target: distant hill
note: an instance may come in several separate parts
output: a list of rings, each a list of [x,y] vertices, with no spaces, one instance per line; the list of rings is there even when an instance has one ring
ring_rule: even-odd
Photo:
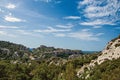
[[[80,50],[75,50],[65,49],[59,48],[49,47],[42,45],[40,47],[31,49],[32,48],[27,48],[26,46],[19,44],[17,44],[5,41],[0,41],[0,59],[7,59],[16,60],[20,59],[19,60],[23,59],[32,60],[36,60],[48,58],[54,57],[67,58],[71,58],[79,56],[77,55],[82,55],[82,51]]]
[[[30,54],[29,48],[26,47],[20,44],[17,44],[5,41],[0,41],[0,59],[5,59],[12,60],[16,60],[26,58],[28,58]]]
[[[100,52],[101,51],[82,51],[84,55],[85,54],[92,54]]]
[[[41,55],[41,57],[46,58],[44,57],[48,58],[54,56],[63,58],[74,57],[77,55],[82,55],[83,54],[81,50],[73,50],[60,48],[48,47],[44,45],[41,45],[40,47],[33,49],[33,53],[39,55]]]

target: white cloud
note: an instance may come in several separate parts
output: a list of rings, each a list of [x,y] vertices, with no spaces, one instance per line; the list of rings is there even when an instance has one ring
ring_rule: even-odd
[[[91,33],[93,32],[83,31],[79,31],[81,32],[77,32],[69,33],[68,35],[69,37],[76,38],[81,40],[90,41],[99,41],[99,37],[97,36],[103,35],[101,33],[95,34]]]
[[[33,0],[36,1],[40,1],[48,3],[52,1],[53,0]]]
[[[20,27],[14,26],[6,26],[0,25],[0,29],[16,29]]]
[[[4,13],[4,10],[0,8],[0,13]]]
[[[18,35],[27,36],[38,37],[42,38],[40,37],[44,37],[43,36],[39,34],[35,34],[33,31],[23,30],[16,30],[16,32]]]
[[[6,32],[2,31],[0,31],[0,35],[6,35]]]
[[[6,8],[11,9],[13,9],[17,7],[13,4],[9,3],[6,7]]]
[[[97,20],[84,22],[80,22],[80,26],[81,25],[94,26],[107,25],[115,25],[113,22],[109,21],[109,22],[104,20],[98,19]]]
[[[67,34],[59,33],[55,33],[57,34],[53,34],[57,37],[65,37],[66,35]]]
[[[62,2],[63,1],[55,1],[56,4],[58,4]]]
[[[68,17],[64,17],[64,19],[68,19],[75,20],[81,19],[81,17],[77,16],[66,16]]]
[[[25,22],[25,20],[22,20],[22,19],[10,16],[5,16],[4,19],[5,21],[12,22]]]
[[[81,5],[84,5],[89,3],[94,0],[89,1],[91,0],[82,0],[84,1],[80,1],[78,4],[80,5],[78,5],[78,9],[81,8]]]
[[[100,36],[104,34],[105,33],[100,33],[96,34],[96,36]]]
[[[5,31],[0,31],[0,36],[5,36],[12,37],[16,37],[16,35],[8,33]]]
[[[33,34],[24,30],[15,30],[18,32],[25,35],[30,35]]]
[[[16,37],[18,36],[14,34],[10,34],[8,32],[6,36],[15,38]]]
[[[9,13],[9,16],[12,16],[12,13]]]
[[[80,24],[84,25],[89,25],[91,26],[96,25],[100,26],[101,25],[110,25],[117,24],[116,21],[120,20],[119,15],[120,17],[120,1],[118,0],[82,0],[84,1],[80,1],[78,5],[78,9],[82,10],[79,12],[82,12],[85,18],[87,18],[87,21],[84,22]],[[98,23],[95,23],[96,22]]]
[[[57,37],[63,37],[74,38],[86,41],[100,41],[100,38],[99,37],[105,33],[94,33],[89,30],[91,29],[82,29],[82,30],[77,32],[63,33],[55,33],[54,36]]]
[[[67,28],[65,29],[70,28],[71,28],[75,25],[69,24],[65,25],[56,25],[56,27],[61,28]]]
[[[102,28],[102,26],[93,26],[93,28]]]
[[[61,0],[33,0],[37,2],[38,1],[44,2],[47,3],[54,2],[52,3],[58,4],[62,2]]]
[[[111,15],[112,11],[107,11],[107,8],[105,7],[99,7],[89,6],[89,7],[85,9],[85,14],[86,12],[85,16],[88,18],[96,18],[103,17]]]
[[[62,32],[71,31],[71,29],[56,29],[52,27],[48,27],[48,29],[42,30],[34,30],[34,32],[38,32],[45,33],[49,33]]]
[[[86,31],[90,31],[92,29],[82,29],[81,31],[85,32]]]

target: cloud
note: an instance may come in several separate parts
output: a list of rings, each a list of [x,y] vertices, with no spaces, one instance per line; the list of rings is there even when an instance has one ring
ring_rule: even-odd
[[[97,26],[102,25],[110,25],[117,24],[116,22],[120,20],[119,15],[120,17],[120,1],[118,0],[82,0],[84,1],[80,1],[78,4],[78,10],[81,10],[82,13],[87,20],[87,21],[80,23],[83,25],[90,25],[88,26],[99,25]],[[96,22],[98,23],[95,23]]]
[[[83,29],[81,30],[76,32],[64,33],[55,33],[54,36],[57,37],[62,37],[75,38],[80,40],[89,41],[100,41],[100,38],[99,37],[105,33],[94,33],[90,31],[92,29]]]
[[[85,31],[90,31],[92,29],[83,29],[80,31],[87,32]]]
[[[0,13],[4,13],[4,10],[0,8]]]
[[[93,28],[102,28],[102,26],[93,26]]]
[[[85,16],[88,18],[96,18],[105,17],[111,15],[112,12],[113,14],[113,10],[108,10],[110,6],[101,7],[99,6],[92,6],[94,5],[90,6],[85,9],[85,14],[86,12]],[[115,11],[114,12],[115,14]]]
[[[24,30],[15,30],[18,32],[24,35],[30,35],[33,34]]]
[[[100,20],[102,19],[97,19],[93,21],[80,22],[80,25],[93,26],[108,25],[116,25],[112,22],[110,21]]]
[[[0,31],[0,36],[5,36],[12,37],[16,37],[16,35],[8,33],[5,31]]]
[[[55,33],[57,34],[53,34],[57,37],[65,37],[66,35],[67,34],[59,33]]]
[[[48,29],[42,30],[34,30],[34,32],[38,32],[45,33],[51,33],[62,32],[71,31],[71,29],[56,29],[52,27],[48,27]]]
[[[8,16],[8,15],[4,17],[4,20],[10,22],[24,22],[26,21],[19,18],[10,16]]]
[[[23,30],[16,30],[16,32],[18,35],[27,36],[38,37],[42,38],[40,37],[44,37],[43,36],[39,34],[35,34],[33,31]]]
[[[52,1],[53,0],[33,0],[36,1],[40,1],[48,3]]]
[[[66,16],[68,17],[64,17],[64,19],[68,19],[75,20],[81,19],[81,17],[77,16]]]
[[[17,7],[13,4],[9,3],[6,7],[6,8],[11,9],[13,9]]]
[[[63,1],[55,1],[56,4],[58,4],[62,2]]]
[[[69,24],[65,25],[56,25],[56,27],[61,28],[66,28],[64,29],[71,28],[75,25]]]
[[[6,26],[0,25],[0,29],[18,29],[20,27],[14,26]]]
[[[46,3],[55,2],[53,3],[58,4],[62,2],[63,1],[57,0],[33,0],[37,2],[38,1],[44,2]]]
[[[104,34],[105,33],[100,33],[96,34],[96,36],[100,36]]]
[[[97,36],[103,35],[101,33],[95,34],[91,33],[93,32],[83,31],[79,31],[81,32],[75,32],[71,33],[70,32],[68,36],[72,38],[74,38],[87,41],[99,41],[99,37]]]
[[[7,32],[1,31],[0,30],[0,35],[5,35],[6,33]]]

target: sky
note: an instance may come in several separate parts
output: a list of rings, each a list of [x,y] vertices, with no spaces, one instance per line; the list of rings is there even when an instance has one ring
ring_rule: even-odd
[[[86,51],[99,51],[103,50],[107,43],[112,39],[120,35],[120,0],[0,0],[0,40],[8,41],[24,45],[31,48],[39,47],[40,45],[53,46],[59,48],[74,49],[78,49]]]

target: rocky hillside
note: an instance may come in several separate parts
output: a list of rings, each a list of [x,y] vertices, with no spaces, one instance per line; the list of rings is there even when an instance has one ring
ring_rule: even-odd
[[[77,56],[82,54],[82,51],[80,50],[75,50],[65,49],[59,48],[49,47],[42,45],[40,47],[32,49],[32,51],[29,47],[28,49],[27,47],[20,44],[17,44],[5,41],[0,41],[0,59],[4,59],[17,60],[35,60],[48,59],[52,57],[68,58],[72,58],[77,57]]]
[[[99,64],[103,63],[104,61],[109,60],[118,59],[120,56],[120,36],[118,36],[118,37],[114,39],[109,42],[108,43],[104,50],[103,50],[101,55],[100,56],[99,55],[97,59],[92,61],[91,64],[91,65],[95,66],[93,65],[97,62]]]
[[[48,47],[44,45],[41,45],[41,46],[35,49],[33,49],[33,53],[36,55],[37,55],[43,58],[49,58],[53,56],[57,57],[66,58],[71,58],[79,56],[77,55],[82,55],[83,54],[81,50],[73,50],[60,48]]]
[[[0,59],[9,59],[14,60],[19,59],[28,58],[29,54],[30,56],[30,52],[29,48],[26,47],[20,44],[17,44],[5,41],[0,41]]]
[[[93,69],[97,66],[101,66],[106,63],[103,62],[107,61],[111,60],[109,61],[113,62],[111,61],[116,60],[120,58],[120,36],[118,36],[118,37],[114,39],[109,42],[108,43],[106,47],[104,49],[98,56],[96,59],[90,61],[92,62],[89,63],[82,66],[84,67],[81,67],[78,71],[77,75],[80,77],[81,77],[85,74],[88,74],[85,76],[86,80],[87,80],[87,79],[90,75],[90,73],[87,73],[93,71]],[[85,69],[88,69],[88,72],[85,71]],[[109,64],[109,66],[112,66],[112,64]],[[102,75],[102,72],[101,73]]]

